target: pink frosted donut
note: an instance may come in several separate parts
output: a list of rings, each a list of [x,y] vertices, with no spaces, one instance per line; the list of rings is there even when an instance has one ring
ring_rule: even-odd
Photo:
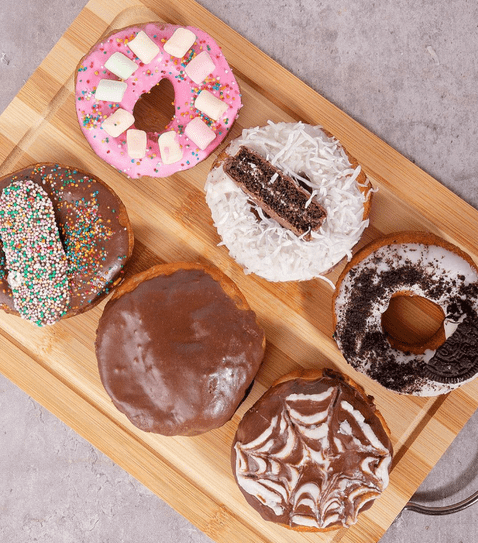
[[[98,42],[79,63],[76,75],[76,108],[81,129],[95,153],[108,163],[131,178],[144,176],[165,177],[194,166],[209,155],[224,139],[235,120],[242,103],[239,86],[220,48],[212,38],[200,29],[160,23],[130,26],[113,33]],[[163,79],[167,79],[172,83],[175,95],[174,104],[175,114],[163,132],[147,132],[136,129],[133,109],[141,96],[149,91]]]

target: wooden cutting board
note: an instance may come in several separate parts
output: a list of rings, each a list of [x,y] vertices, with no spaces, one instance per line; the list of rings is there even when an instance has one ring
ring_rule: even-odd
[[[78,61],[101,36],[115,29],[153,20],[200,27],[218,40],[242,88],[244,108],[231,133],[235,138],[243,128],[278,121],[298,120],[321,125],[338,137],[361,163],[378,191],[374,200],[370,225],[360,245],[382,234],[405,229],[430,230],[459,245],[478,262],[478,212],[343,113],[201,7],[189,0],[91,0],[0,118],[0,175],[35,162],[60,162],[92,172],[110,184],[125,202],[134,228],[136,245],[129,275],[158,263],[182,260],[211,262],[226,272],[242,289],[266,330],[268,345],[266,357],[251,394],[228,425],[196,438],[168,438],[140,432],[115,409],[101,386],[94,353],[95,330],[105,303],[87,313],[45,329],[38,329],[14,316],[0,314],[0,371],[214,539],[221,542],[301,542],[312,541],[377,542],[478,405],[478,380],[449,395],[433,399],[404,397],[388,392],[348,367],[332,339],[331,287],[319,280],[289,284],[272,284],[252,275],[248,276],[232,261],[215,232],[204,197],[203,184],[216,153],[195,168],[165,179],[130,180],[97,158],[82,135],[75,116],[74,73]],[[244,500],[234,482],[229,465],[231,441],[241,416],[279,376],[296,368],[335,367],[351,375],[372,395],[392,430],[395,455],[390,487],[353,528],[320,535],[295,533],[262,521]],[[329,276],[335,282],[341,267]]]

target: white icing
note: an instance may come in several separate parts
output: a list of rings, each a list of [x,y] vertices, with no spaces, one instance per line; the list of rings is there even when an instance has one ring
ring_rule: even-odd
[[[299,421],[303,424],[316,424],[323,421],[327,419],[328,410],[323,411],[309,415],[304,415],[297,411],[291,408],[290,411],[290,415],[294,418]]]
[[[344,451],[345,450],[342,443],[340,439],[336,438],[334,438],[334,443],[339,453]]]
[[[363,219],[364,203],[369,194],[364,197],[357,184],[356,179],[360,172],[360,167],[353,169],[341,145],[333,138],[328,137],[320,128],[300,123],[271,123],[264,127],[243,130],[241,137],[233,141],[227,151],[232,156],[243,145],[259,153],[286,173],[300,179],[310,187],[313,196],[326,210],[327,216],[319,231],[311,233],[312,241],[305,241],[272,219],[265,216],[260,208],[250,203],[249,198],[224,172],[221,165],[210,172],[206,184],[206,199],[211,211],[214,222],[222,241],[228,248],[233,258],[244,267],[246,273],[255,273],[271,281],[306,280],[316,277],[328,280],[322,276],[344,258],[350,258],[352,248],[360,238],[369,221]],[[254,211],[262,218],[258,222]],[[303,172],[308,178],[298,176]]]
[[[375,476],[382,481],[383,488],[387,487],[389,482],[389,477],[390,467],[392,460],[392,456],[385,456],[380,462],[375,472]]]
[[[303,394],[291,394],[287,396],[286,400],[288,403],[296,401],[300,401],[315,402],[317,403],[322,402],[329,398],[335,391],[334,387],[330,387],[322,393],[309,395]]]
[[[312,498],[317,502],[320,496],[320,489],[317,484],[309,482],[299,487],[296,491],[294,498],[294,503],[296,507],[303,499],[302,498],[303,494],[306,494]]]
[[[256,480],[238,475],[238,481],[241,487],[248,493],[256,497],[268,507],[274,511],[277,516],[281,515],[285,508],[281,505],[282,501],[282,496],[264,486],[262,480]]]
[[[293,515],[292,518],[292,522],[297,525],[302,526],[315,527],[319,527],[317,520],[312,517],[301,515]]]
[[[292,452],[297,442],[296,438],[295,433],[289,425],[287,428],[287,439],[283,449],[275,453],[274,452],[274,457],[278,459],[284,459],[288,457]]]
[[[269,425],[257,438],[242,447],[248,449],[252,449],[256,448],[260,445],[264,444],[272,434],[274,430],[278,420],[278,416],[275,416],[271,421]]]
[[[386,451],[386,447],[382,444],[374,432],[369,424],[365,422],[365,419],[362,413],[358,410],[353,408],[351,404],[345,401],[341,401],[341,407],[346,411],[352,415],[365,436],[373,447],[379,450]]]
[[[352,429],[348,421],[346,420],[345,420],[341,422],[339,429],[339,433],[341,433],[345,435],[352,435]]]

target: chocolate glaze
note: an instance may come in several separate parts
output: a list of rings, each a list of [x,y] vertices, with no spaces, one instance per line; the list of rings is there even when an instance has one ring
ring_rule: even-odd
[[[221,426],[231,418],[252,382],[264,356],[264,333],[257,323],[255,313],[249,309],[239,309],[233,299],[225,293],[220,284],[202,269],[180,269],[169,275],[161,274],[141,282],[134,289],[109,301],[100,320],[96,340],[96,351],[102,383],[116,406],[140,429],[165,435],[196,435]]]
[[[0,192],[14,180],[29,179],[41,186],[52,200],[57,224],[69,264],[68,278],[70,287],[70,301],[67,317],[85,311],[98,303],[122,277],[124,265],[132,253],[133,239],[131,228],[124,206],[116,194],[105,184],[96,178],[74,168],[51,164],[38,164],[10,174],[0,180]],[[0,240],[0,308],[15,313],[12,294],[7,281],[8,271],[5,264],[5,259]]]
[[[305,190],[292,178],[276,167],[259,154],[241,145],[236,155],[228,157],[224,162],[224,170],[251,198],[261,208],[283,226],[289,229],[298,236],[303,235],[305,240],[311,240],[310,231],[318,231],[326,216],[326,210],[313,199],[309,203],[310,193]],[[275,182],[270,181],[275,176]]]
[[[322,377],[311,380],[300,378],[291,379],[270,388],[244,416],[238,427],[232,449],[232,467],[238,484],[248,503],[258,511],[264,519],[293,528],[305,528],[293,520],[299,515],[315,519],[318,526],[308,525],[320,530],[348,526],[356,521],[359,511],[368,509],[387,484],[392,452],[391,442],[372,401],[339,374],[330,370],[324,370]],[[285,488],[286,499],[277,491],[277,503],[282,510],[274,511],[268,498],[268,489]],[[326,428],[316,439],[314,432],[320,429],[322,422],[312,423],[313,417],[323,412]],[[362,420],[343,407],[345,401],[363,416]],[[247,492],[248,480],[252,483],[250,488],[257,491],[257,496]],[[312,396],[327,393],[331,389],[330,394],[319,401]],[[296,437],[293,447],[286,445],[292,434]],[[364,432],[364,425],[369,425],[371,433]],[[309,504],[298,499],[306,496]],[[260,486],[254,486],[256,482],[263,485],[263,492]],[[357,495],[350,496],[355,490]]]

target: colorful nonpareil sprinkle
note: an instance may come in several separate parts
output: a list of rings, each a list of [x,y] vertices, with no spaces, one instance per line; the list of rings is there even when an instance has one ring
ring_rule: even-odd
[[[22,317],[40,326],[53,324],[66,314],[70,297],[67,271],[68,261],[60,239],[51,200],[42,188],[30,180],[13,182],[3,190],[0,200],[0,234],[8,272],[8,282],[13,294],[14,306]]]

